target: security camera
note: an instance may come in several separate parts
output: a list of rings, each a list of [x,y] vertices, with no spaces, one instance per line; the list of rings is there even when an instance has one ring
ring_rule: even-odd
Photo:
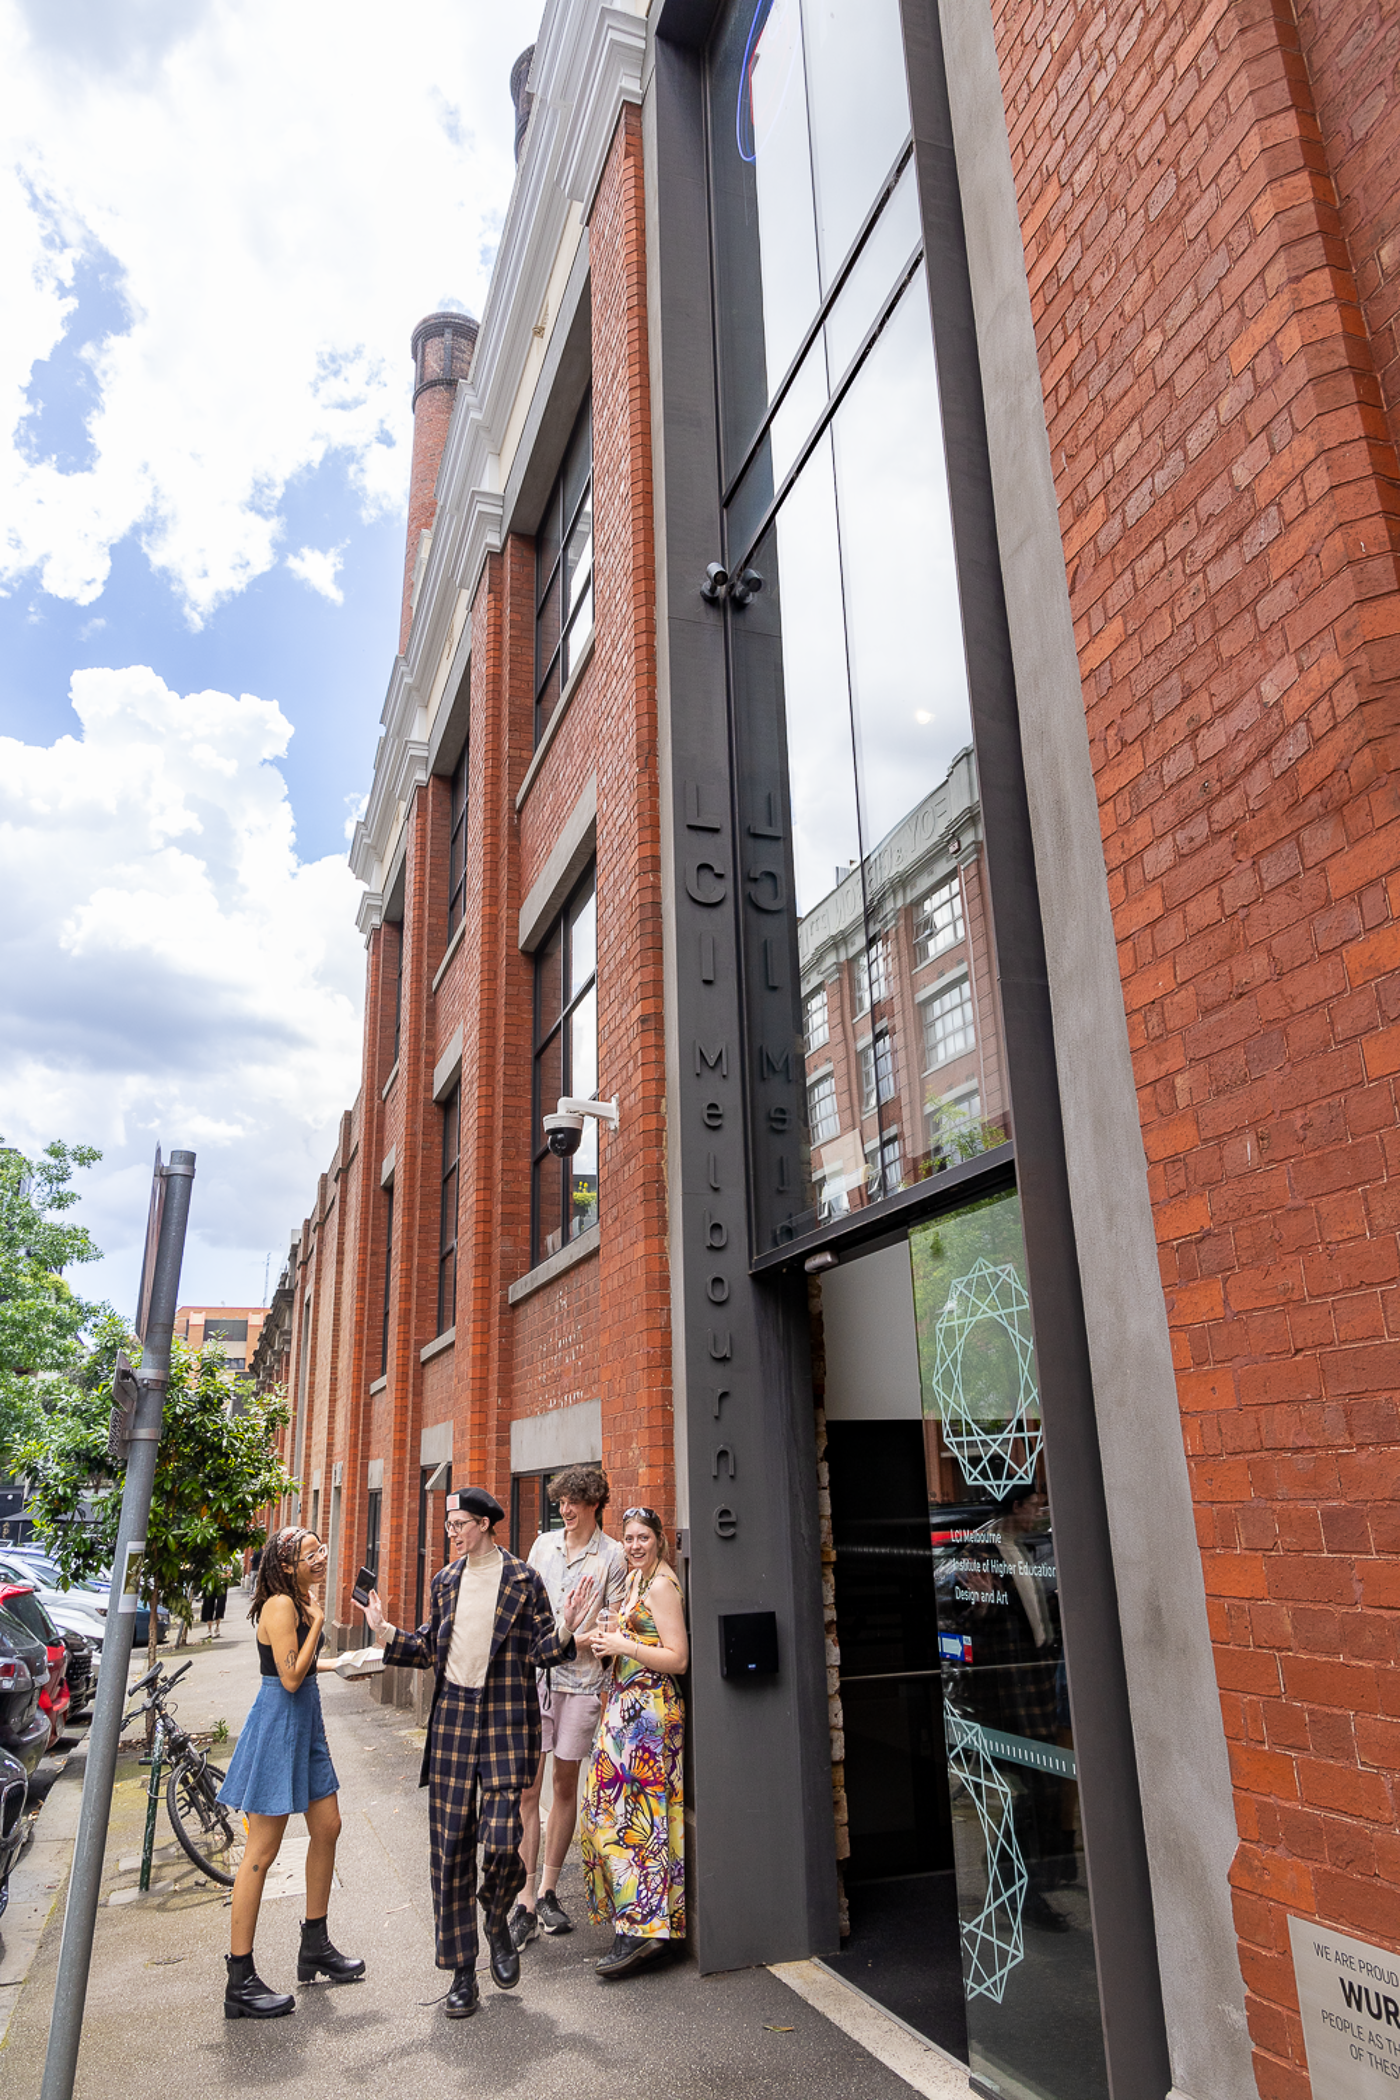
[[[543,1126],[549,1151],[559,1157],[571,1157],[581,1147],[584,1124],[582,1115],[554,1113],[543,1116]]]
[[[543,1117],[542,1122],[548,1148],[555,1156],[569,1158],[578,1151],[582,1142],[585,1117],[592,1117],[606,1123],[615,1131],[620,1124],[617,1098],[610,1102],[561,1096],[554,1112]]]

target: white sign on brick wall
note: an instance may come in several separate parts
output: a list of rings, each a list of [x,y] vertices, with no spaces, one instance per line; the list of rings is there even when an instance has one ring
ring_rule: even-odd
[[[1313,2100],[1373,2100],[1376,2095],[1400,2093],[1400,1956],[1302,1919],[1290,1916],[1289,1927]]]

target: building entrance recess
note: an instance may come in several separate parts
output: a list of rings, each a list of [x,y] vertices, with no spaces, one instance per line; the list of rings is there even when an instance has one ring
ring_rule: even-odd
[[[850,1852],[845,1874],[852,1933],[832,1966],[968,2065],[988,2090],[1019,2100],[1097,2100],[1108,2092],[1035,1353],[1015,1190],[990,1194],[933,1219],[827,1282],[823,1292],[830,1474]],[[876,1319],[886,1330],[873,1352],[861,1331]],[[856,1364],[873,1373],[860,1388]]]

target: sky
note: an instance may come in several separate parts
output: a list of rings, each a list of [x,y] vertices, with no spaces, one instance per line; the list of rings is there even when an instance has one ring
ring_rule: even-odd
[[[420,316],[448,304],[481,313],[514,173],[509,68],[537,31],[542,0],[291,0],[0,0],[0,874],[8,900],[0,940],[0,1142],[32,1153],[54,1138],[101,1148],[76,1212],[104,1253],[72,1276],[82,1294],[133,1308],[155,1145],[198,1153],[181,1297],[187,1303],[264,1303],[358,1086],[364,956],[346,844],[366,792],[397,637],[411,430],[410,332]]]

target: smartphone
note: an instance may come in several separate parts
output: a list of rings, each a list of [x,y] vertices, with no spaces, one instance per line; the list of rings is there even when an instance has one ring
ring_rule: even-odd
[[[377,1582],[375,1571],[362,1566],[356,1578],[352,1593],[352,1602],[361,1609],[367,1606],[370,1594]]]

